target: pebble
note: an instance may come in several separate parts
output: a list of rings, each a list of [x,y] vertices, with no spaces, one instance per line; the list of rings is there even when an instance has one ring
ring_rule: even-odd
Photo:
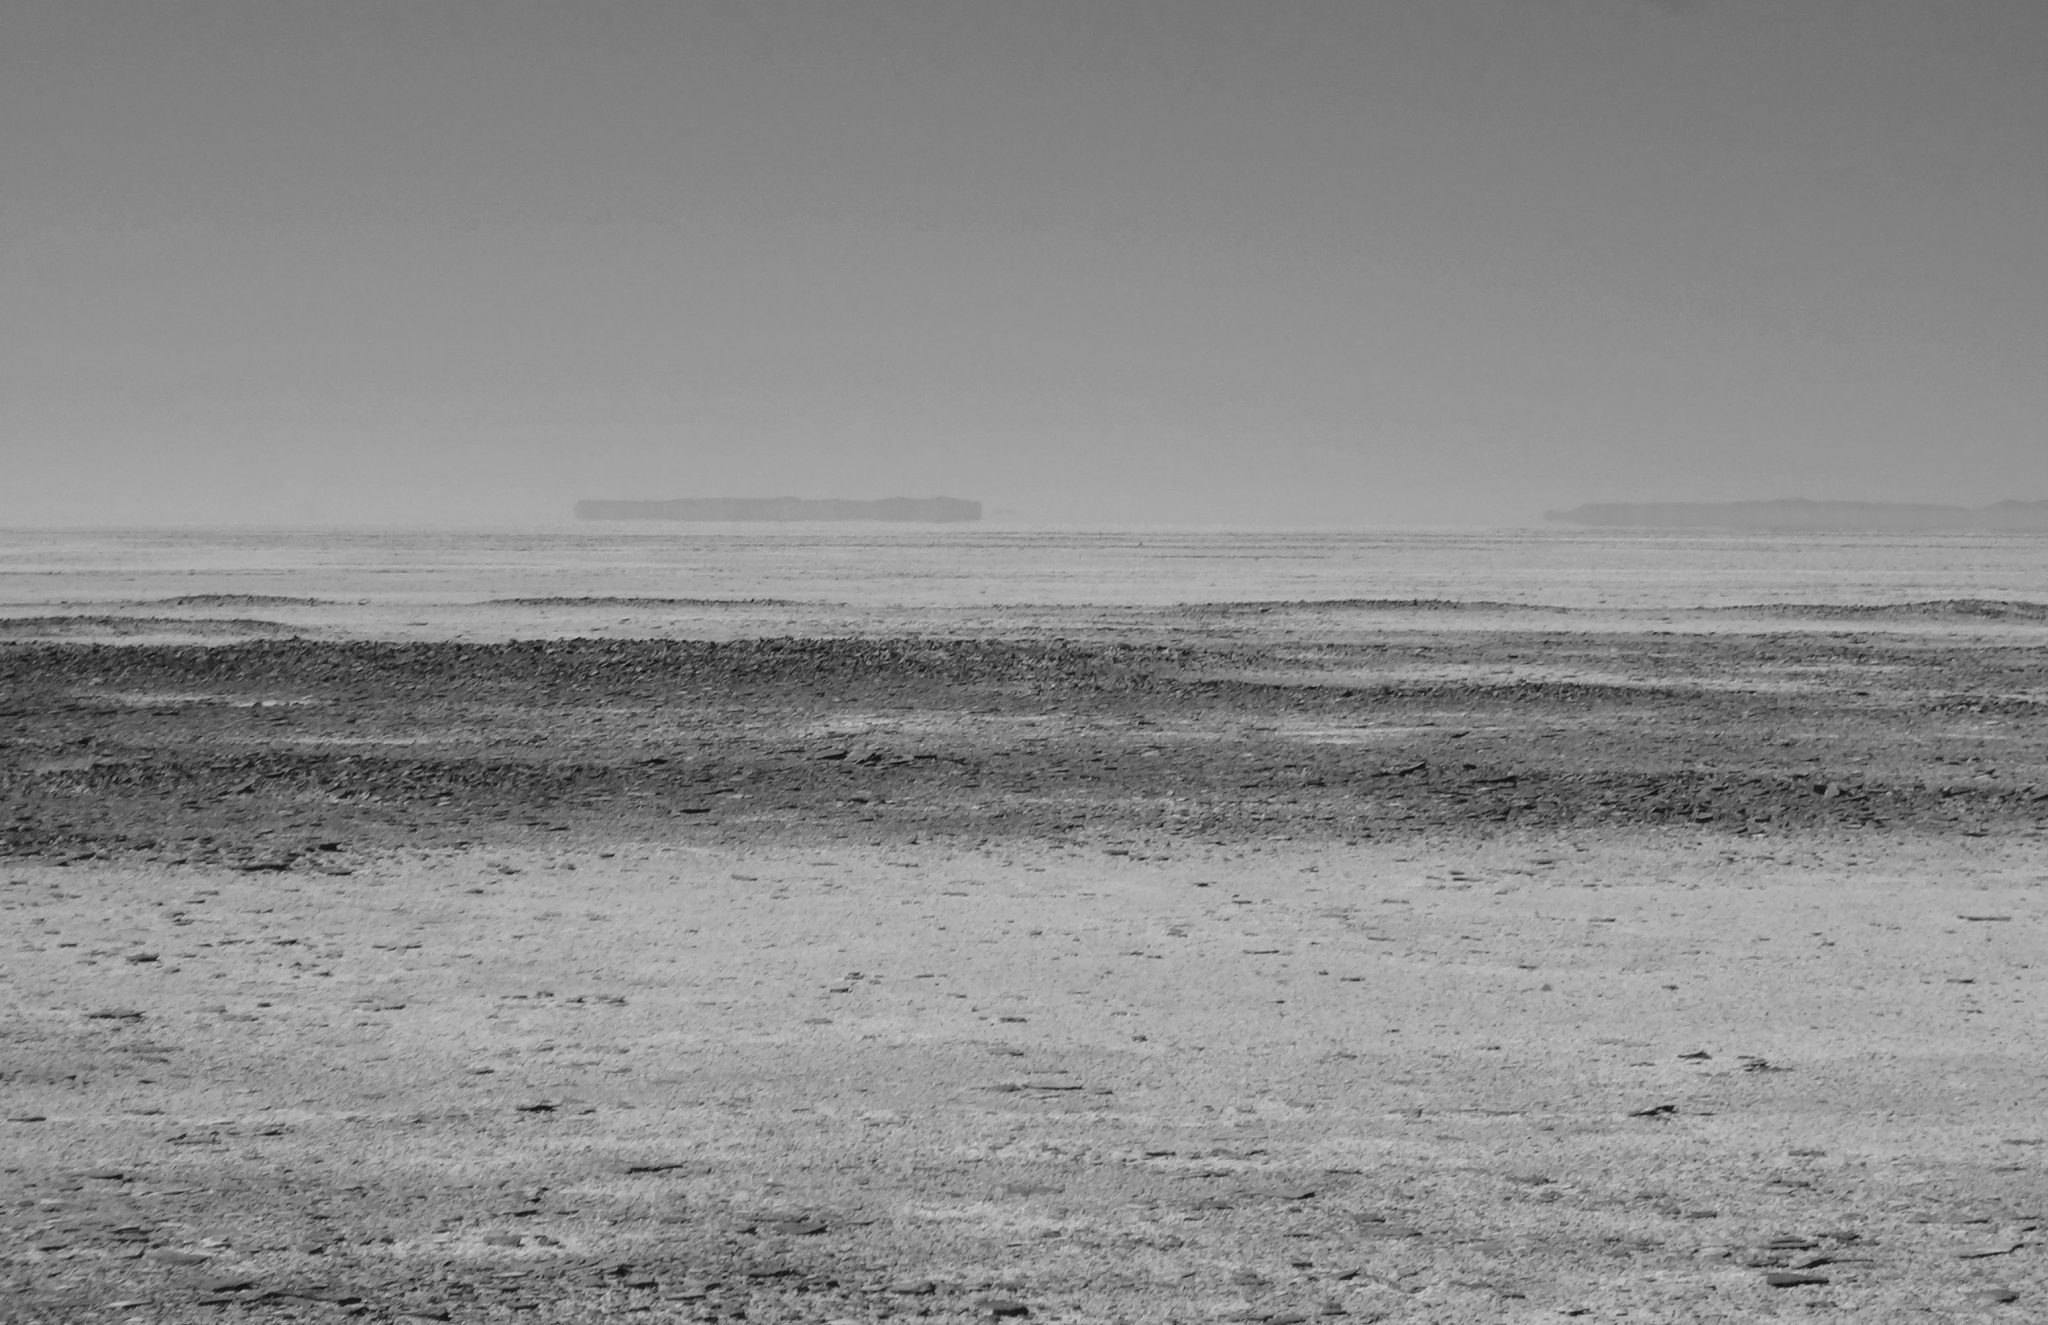
[[[1997,1242],[1958,1249],[1953,1254],[1956,1259],[1967,1260],[1991,1258],[2007,1255],[2019,1250],[2026,1244],[2019,1242]]]
[[[1403,1239],[1421,1236],[1420,1230],[1403,1224],[1374,1222],[1360,1224],[1354,1231],[1355,1236],[1372,1239]]]
[[[1787,1271],[1773,1271],[1764,1276],[1766,1284],[1775,1288],[1787,1288],[1803,1286],[1828,1284],[1830,1280],[1823,1276]]]

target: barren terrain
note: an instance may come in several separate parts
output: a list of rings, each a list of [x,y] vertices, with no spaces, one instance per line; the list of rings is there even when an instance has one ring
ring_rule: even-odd
[[[690,604],[688,628],[631,620],[661,603],[534,600],[497,607],[492,629],[400,632],[322,627],[319,602],[228,598],[19,614],[0,622],[0,1191],[6,1320],[880,1320],[1496,1320],[2035,1319],[2048,1303],[2043,825],[2048,822],[2048,621],[2028,603],[1640,614],[1356,602],[863,615],[780,603]]]

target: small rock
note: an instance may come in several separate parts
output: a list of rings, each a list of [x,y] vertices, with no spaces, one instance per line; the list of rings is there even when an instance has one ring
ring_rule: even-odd
[[[11,1123],[31,1124],[47,1121],[46,1116],[41,1114],[27,1113],[8,1115],[7,1121]]]
[[[1367,1222],[1359,1225],[1354,1231],[1354,1236],[1363,1238],[1392,1240],[1412,1238],[1421,1236],[1420,1230],[1404,1224],[1385,1222]]]
[[[1027,1305],[1014,1299],[994,1299],[984,1304],[984,1309],[990,1316],[998,1319],[1011,1318],[1019,1318],[1029,1316],[1030,1312]]]
[[[2008,1304],[2018,1300],[2021,1295],[2017,1290],[2003,1286],[1993,1286],[1971,1292],[1968,1296],[1970,1300],[1988,1305]]]
[[[209,1258],[201,1254],[170,1249],[158,1248],[146,1252],[145,1258],[157,1264],[173,1267],[191,1267],[205,1264]]]
[[[142,1010],[129,1008],[111,1007],[92,1011],[85,1014],[86,1019],[99,1020],[140,1020],[146,1015]]]
[[[1967,1260],[1992,1258],[2007,1255],[2019,1250],[2027,1244],[2019,1242],[1998,1242],[1957,1249],[1953,1254],[1956,1259]]]
[[[1678,1111],[1678,1105],[1666,1103],[1651,1106],[1631,1112],[1629,1116],[1642,1118],[1661,1117],[1675,1115]]]
[[[1764,1276],[1766,1284],[1775,1288],[1789,1288],[1793,1287],[1828,1284],[1830,1280],[1823,1276],[1791,1271],[1773,1271]]]
[[[888,1285],[887,1291],[893,1294],[911,1296],[923,1296],[935,1293],[936,1285],[932,1280],[899,1280]]]

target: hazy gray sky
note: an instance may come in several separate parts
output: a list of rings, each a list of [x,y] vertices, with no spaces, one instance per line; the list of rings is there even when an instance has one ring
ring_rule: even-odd
[[[7,0],[0,21],[0,523],[563,519],[577,496],[960,494],[1044,520],[1515,521],[1576,500],[1796,496],[1967,501],[2048,497],[2048,4],[2040,0],[1080,0],[577,3]]]

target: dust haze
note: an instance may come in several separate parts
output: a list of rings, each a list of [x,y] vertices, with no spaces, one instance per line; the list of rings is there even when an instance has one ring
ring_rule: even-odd
[[[1968,504],[2047,496],[2048,313],[2034,229],[2048,199],[2037,143],[2048,137],[2048,22],[2026,4],[1488,3],[1469,5],[1124,5],[606,6],[601,17],[538,6],[362,4],[314,11],[239,3],[11,5],[0,47],[1,275],[12,315],[0,333],[0,525],[506,525],[567,522],[574,499],[973,497],[1028,523],[1502,524],[1587,501],[1908,500]]]

